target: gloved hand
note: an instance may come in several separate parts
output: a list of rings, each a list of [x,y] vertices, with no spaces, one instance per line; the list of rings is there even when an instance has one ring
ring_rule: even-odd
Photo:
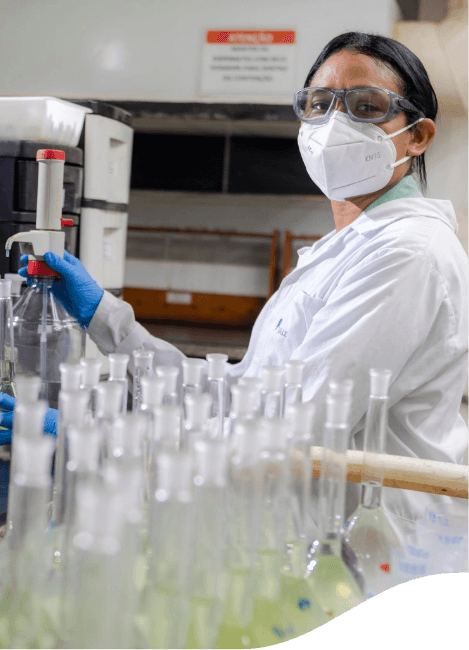
[[[0,430],[0,444],[11,444],[14,409],[16,403],[16,399],[4,393],[0,393],[0,407],[3,411],[0,414],[0,426],[5,428],[5,430]],[[43,432],[49,435],[56,436],[57,432],[58,414],[58,410],[49,407],[46,412],[44,423]]]
[[[83,327],[87,328],[102,298],[104,291],[92,278],[79,260],[64,250],[64,258],[50,252],[45,254],[44,260],[49,267],[62,276],[62,282],[53,282],[52,293],[61,303],[69,314],[74,316]],[[27,267],[23,267],[17,272],[27,279]],[[27,264],[27,255],[22,255],[21,260],[22,264]]]

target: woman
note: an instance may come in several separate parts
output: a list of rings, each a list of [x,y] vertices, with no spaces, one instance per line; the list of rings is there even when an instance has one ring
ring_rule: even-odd
[[[288,358],[305,360],[304,398],[316,402],[318,431],[322,429],[328,378],[354,378],[351,448],[362,448],[364,418],[369,392],[368,371],[372,366],[392,369],[387,453],[460,463],[467,445],[467,430],[458,412],[466,379],[467,327],[467,258],[455,234],[457,223],[450,201],[424,199],[411,173],[416,172],[424,189],[426,180],[424,154],[435,133],[436,97],[422,63],[402,44],[381,36],[351,33],[336,37],[325,47],[306,78],[305,88],[295,95],[295,109],[302,122],[298,138],[300,151],[310,177],[331,200],[336,229],[312,246],[299,250],[299,263],[264,307],[253,328],[249,347],[243,361],[228,368],[228,381],[233,384],[241,375],[258,376],[264,364],[282,365]],[[130,353],[140,347],[155,350],[155,364],[180,364],[184,355],[173,346],[152,336],[135,320],[131,307],[99,288],[76,259],[68,255],[63,260],[49,252],[45,261],[64,278],[53,291],[84,326],[102,351]],[[384,489],[383,505],[400,531],[410,528],[426,507],[446,498],[407,491]],[[356,507],[356,492],[350,487],[348,514]]]

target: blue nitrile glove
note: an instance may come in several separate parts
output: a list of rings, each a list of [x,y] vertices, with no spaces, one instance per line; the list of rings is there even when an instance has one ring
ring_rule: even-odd
[[[3,411],[0,414],[0,426],[5,428],[7,430],[0,430],[0,444],[11,444],[14,409],[16,403],[16,399],[5,393],[0,393],[0,407]],[[58,415],[58,411],[52,408],[48,408],[45,415],[43,431],[46,434],[56,436],[57,432]]]
[[[104,291],[92,278],[79,260],[64,250],[64,259],[50,251],[44,255],[44,262],[63,277],[61,282],[53,282],[52,293],[62,304],[69,314],[74,316],[83,327],[87,328],[102,298]],[[17,273],[27,278],[27,268],[22,266]],[[20,259],[22,263],[27,264],[27,256],[23,255]]]

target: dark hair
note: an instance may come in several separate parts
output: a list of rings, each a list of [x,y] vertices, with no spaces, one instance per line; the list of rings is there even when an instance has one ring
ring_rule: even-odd
[[[338,36],[331,40],[324,48],[308,73],[304,87],[308,87],[315,73],[330,56],[344,49],[369,56],[377,61],[384,62],[397,74],[400,93],[428,118],[435,120],[438,109],[437,97],[422,62],[409,49],[399,42],[385,36],[355,32],[350,32]],[[418,157],[413,157],[409,173],[416,171],[423,191],[427,188],[424,152]],[[418,118],[417,114],[406,111],[407,125]]]

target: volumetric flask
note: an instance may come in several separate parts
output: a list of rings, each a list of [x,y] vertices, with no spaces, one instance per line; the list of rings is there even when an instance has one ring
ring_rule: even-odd
[[[85,332],[76,319],[68,314],[51,292],[53,283],[61,280],[50,277],[31,276],[31,285],[17,302],[13,310],[14,337],[15,343],[15,367],[17,375],[28,375],[39,376],[43,382],[42,397],[48,400],[50,407],[57,408],[60,385],[60,372],[59,367],[61,363],[78,363],[84,353],[85,343]]]

